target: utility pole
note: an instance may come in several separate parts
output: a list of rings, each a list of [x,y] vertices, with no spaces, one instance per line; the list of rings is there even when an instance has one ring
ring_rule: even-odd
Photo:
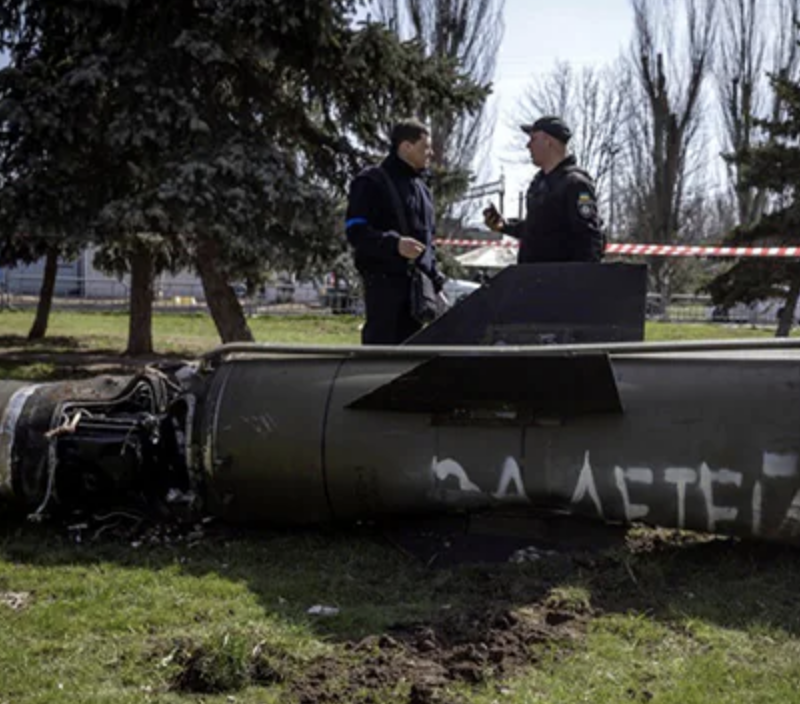
[[[615,240],[616,209],[616,182],[615,173],[616,159],[617,155],[621,150],[621,146],[613,142],[610,148],[610,155],[611,159],[610,168],[610,181],[609,196],[610,200],[609,207],[609,217],[608,240]]]

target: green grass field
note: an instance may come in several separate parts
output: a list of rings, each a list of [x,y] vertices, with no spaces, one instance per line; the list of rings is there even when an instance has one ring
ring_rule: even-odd
[[[305,344],[358,344],[361,318],[344,315],[274,315],[250,318],[249,322],[256,341]],[[67,348],[122,351],[126,344],[128,319],[126,314],[56,312],[51,317],[47,336],[56,339],[55,346],[46,341],[41,346],[53,349],[58,347],[58,341],[64,342]],[[206,314],[182,314],[157,314],[154,319],[153,334],[156,351],[160,353],[198,354],[220,343],[211,318]],[[654,340],[770,337],[774,332],[767,328],[754,329],[746,325],[726,325],[695,323],[676,324],[649,321],[646,325],[646,340]],[[26,336],[33,319],[33,312],[0,311],[0,336]]]
[[[280,315],[248,319],[255,338],[260,342],[339,344],[354,344],[358,342],[361,319],[350,316],[303,316]],[[51,317],[47,337],[63,340],[75,337],[66,347],[78,345],[80,349],[124,350],[127,338],[128,314],[55,312]],[[156,351],[160,353],[197,354],[219,344],[219,338],[209,315],[187,313],[183,314],[158,314],[154,316],[153,335]],[[26,336],[33,319],[32,312],[7,312],[0,312],[0,336]]]
[[[596,552],[572,551],[531,563],[436,565],[412,556],[378,526],[296,531],[236,531],[212,522],[199,530],[134,532],[135,521],[120,515],[83,529],[33,525],[0,508],[0,704],[36,704],[96,702],[232,703],[553,704],[652,702],[657,704],[778,703],[797,702],[800,690],[800,611],[797,607],[800,554],[795,550],[637,527],[623,540]],[[50,378],[61,353],[119,353],[125,345],[127,319],[113,315],[53,315],[50,341],[31,346],[24,342],[31,315],[0,312],[0,375]],[[262,342],[356,344],[360,319],[332,317],[253,319],[255,337]],[[218,344],[212,325],[202,316],[165,316],[156,318],[155,337],[158,352],[195,355]],[[648,340],[769,335],[769,331],[736,330],[714,326],[648,324]],[[307,613],[314,604],[336,607],[336,615],[317,616]],[[19,355],[56,354],[55,361],[19,361]]]

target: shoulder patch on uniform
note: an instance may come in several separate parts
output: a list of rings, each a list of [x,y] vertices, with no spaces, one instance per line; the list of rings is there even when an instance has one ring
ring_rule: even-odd
[[[578,212],[581,217],[588,220],[596,216],[597,208],[596,201],[592,194],[587,191],[579,193],[577,203]]]

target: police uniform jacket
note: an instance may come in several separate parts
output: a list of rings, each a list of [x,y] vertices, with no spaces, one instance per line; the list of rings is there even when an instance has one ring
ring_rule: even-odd
[[[378,275],[408,278],[409,261],[398,253],[398,242],[401,235],[416,239],[425,245],[425,251],[417,260],[418,264],[431,278],[439,291],[445,281],[436,264],[434,239],[435,231],[435,215],[431,192],[418,171],[392,152],[379,167],[367,167],[351,183],[346,219],[346,232],[348,240],[353,248],[356,267],[363,276]],[[385,169],[394,184],[404,208],[409,232],[401,232],[401,223],[392,197],[380,173],[379,168]]]
[[[561,262],[599,262],[603,257],[604,241],[602,223],[598,211],[594,182],[587,172],[577,166],[574,156],[569,156],[547,175],[541,170],[533,180],[526,194],[526,217],[524,221],[509,224],[502,231],[520,239],[518,263]]]

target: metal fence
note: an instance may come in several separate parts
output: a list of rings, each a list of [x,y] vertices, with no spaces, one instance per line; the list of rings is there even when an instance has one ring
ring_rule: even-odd
[[[361,294],[347,289],[329,287],[313,282],[300,284],[280,283],[261,287],[258,291],[248,292],[243,285],[233,285],[247,315],[345,314],[363,316],[364,306]],[[750,306],[740,304],[728,310],[715,307],[708,296],[674,295],[664,307],[657,295],[649,293],[646,304],[647,320],[677,323],[713,323],[764,326],[776,325],[780,310],[780,301],[760,302]],[[129,287],[127,282],[108,278],[58,277],[53,304],[53,310],[127,311],[129,303]],[[160,282],[155,286],[154,311],[177,313],[198,313],[207,311],[202,284],[189,282]],[[0,309],[32,309],[37,305],[41,276],[7,274],[0,284]]]
[[[315,282],[305,282],[300,284],[280,283],[263,286],[259,290],[248,292],[244,284],[234,284],[233,288],[247,315],[275,314],[342,314],[363,315],[364,308],[361,296],[348,291],[325,286]],[[107,278],[63,277],[59,276],[56,283],[52,310],[124,311],[128,309],[130,291],[128,282]],[[156,283],[153,303],[155,311],[196,313],[207,311],[204,289],[199,282],[166,281]],[[24,310],[37,307],[42,276],[8,273],[0,283],[0,308]]]
[[[711,323],[745,325],[753,327],[765,327],[777,325],[784,301],[776,299],[758,301],[750,305],[740,304],[727,308],[715,306],[709,296],[679,294],[672,296],[666,306],[662,305],[660,298],[657,294],[647,294],[646,315],[648,320],[676,323]],[[795,321],[800,322],[800,309],[795,314]]]

